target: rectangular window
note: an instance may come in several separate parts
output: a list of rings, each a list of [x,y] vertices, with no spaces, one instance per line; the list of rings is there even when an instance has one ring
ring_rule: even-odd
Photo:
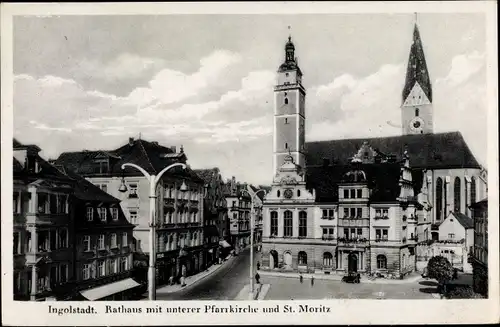
[[[377,217],[381,217],[381,209],[376,209],[375,212],[375,216]]]
[[[376,239],[379,240],[382,238],[382,230],[380,229],[376,229]]]
[[[328,229],[327,228],[323,228],[323,236],[326,236],[328,233]]]
[[[344,188],[343,194],[344,192],[344,198],[349,198],[349,190],[345,189]]]
[[[124,247],[128,246],[128,234],[127,232],[123,232],[122,235],[122,247]]]
[[[92,221],[93,219],[93,208],[91,207],[87,207],[87,211],[86,215],[87,217],[87,221]]]
[[[13,195],[13,213],[18,213],[18,202],[20,201],[19,197],[19,193],[18,192],[14,192]]]
[[[349,237],[349,229],[348,228],[344,228],[344,237],[347,238]]]
[[[329,209],[328,212],[328,216],[330,219],[334,217],[334,210],[333,209]]]
[[[55,230],[50,230],[49,234],[50,244],[50,249],[52,250],[56,250],[58,248],[57,245],[58,240],[57,235],[57,231]]]
[[[120,258],[120,272],[128,271],[127,270],[127,257],[124,257]]]
[[[101,184],[101,190],[105,192],[107,192],[107,184]]]
[[[111,208],[112,218],[112,219],[116,221],[117,219],[118,221],[118,208]]]
[[[357,211],[356,216],[358,218],[362,218],[362,208],[356,208]]]
[[[300,216],[303,212],[300,212],[299,214],[299,237],[306,237],[307,235],[307,218],[304,216]]]
[[[105,276],[105,261],[100,261],[98,262],[97,273],[97,277],[101,277]]]
[[[98,247],[100,250],[104,250],[105,248],[105,236],[104,234],[100,234],[98,240]]]
[[[362,198],[362,189],[357,189],[357,198]]]
[[[116,233],[112,233],[111,236],[111,248],[116,248],[117,246],[117,237]]]
[[[327,209],[323,209],[323,218],[326,218],[327,216],[328,210]]]
[[[82,274],[83,280],[87,280],[90,279],[91,273],[91,265],[89,264],[85,264],[83,265]]]
[[[68,270],[67,269],[68,266],[65,264],[61,264],[59,267],[59,280],[62,284],[63,283],[67,281]]]
[[[49,205],[50,203],[50,213],[55,214],[57,213],[57,195],[55,194],[50,194]]]
[[[137,211],[135,210],[131,210],[129,211],[130,223],[135,224],[137,224]]]
[[[65,228],[59,230],[59,247],[62,248],[67,248],[68,246],[68,236],[67,229]]]
[[[355,198],[356,197],[355,194],[356,190],[354,189],[350,189],[350,198]]]
[[[388,231],[387,229],[383,229],[382,234],[383,234],[382,236],[383,240],[388,240]]]
[[[128,185],[129,193],[129,198],[138,198],[138,184],[136,183],[131,183]]]
[[[356,208],[350,208],[350,217],[353,218],[356,216]]]
[[[350,217],[349,216],[349,209],[348,208],[344,208],[344,218]]]
[[[99,208],[99,212],[100,220],[102,221],[106,221],[107,217],[107,208],[103,207],[101,207]]]
[[[48,213],[48,195],[44,193],[39,193],[37,194],[38,200],[38,212],[41,213]]]
[[[449,239],[454,239],[455,238],[455,234],[453,233],[449,233],[448,236]]]
[[[332,236],[334,235],[334,228],[329,228],[328,233],[331,237]]]
[[[350,238],[353,239],[357,238],[356,237],[356,230],[355,228],[351,228],[350,231],[351,235],[350,233]]]
[[[290,211],[285,211],[284,216],[284,234],[283,232],[284,237],[291,237],[293,234],[293,225],[292,212]]]
[[[20,252],[20,236],[18,232],[15,232],[13,235],[13,254],[19,254]]]
[[[111,259],[110,262],[110,269],[109,273],[112,274],[118,273],[117,272],[117,260],[115,259]]]
[[[388,209],[383,209],[382,212],[382,214],[384,217],[388,217]]]
[[[91,240],[89,235],[85,235],[83,238],[83,247],[84,251],[90,251],[91,249]]]
[[[358,237],[362,236],[362,229],[361,228],[357,228],[357,233]]]

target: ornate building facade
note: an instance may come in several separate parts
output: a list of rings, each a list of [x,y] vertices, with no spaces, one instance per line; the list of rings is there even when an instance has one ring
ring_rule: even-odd
[[[74,265],[72,245],[74,241],[73,212],[70,208],[70,199],[74,190],[74,181],[62,173],[48,162],[39,156],[40,148],[35,145],[23,145],[14,139],[13,144],[13,231],[14,299],[21,300],[41,301],[54,297],[58,288],[64,287],[74,279]]]
[[[278,69],[274,108],[274,169],[273,188],[264,200],[263,249],[263,266],[269,269],[285,269],[315,271],[352,271],[375,272],[404,275],[416,268],[416,244],[439,238],[439,226],[451,212],[470,215],[469,205],[486,196],[487,186],[487,172],[477,161],[459,132],[433,134],[432,89],[419,31],[415,24],[402,100],[401,113],[403,136],[306,142],[304,135],[305,110],[304,103],[306,93],[302,83],[302,72],[295,59],[295,47],[290,38],[285,46],[285,61]],[[358,176],[356,181],[347,176]]]

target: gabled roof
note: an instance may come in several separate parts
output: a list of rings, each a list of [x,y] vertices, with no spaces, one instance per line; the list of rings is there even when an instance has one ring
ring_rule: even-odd
[[[480,166],[468,147],[460,132],[447,132],[449,133],[407,135],[373,138],[365,138],[336,140],[309,142],[306,145],[306,161],[307,167],[318,165],[322,165],[324,158],[328,159],[335,164],[347,164],[352,156],[357,153],[360,148],[366,141],[371,148],[382,153],[396,155],[396,160],[400,160],[403,153],[407,149],[410,160],[410,164],[412,168],[428,169],[451,168],[480,168]]]
[[[91,164],[93,159],[99,154],[108,155],[110,159],[109,164],[110,176],[121,176],[122,173],[132,176],[140,175],[140,172],[132,168],[128,167],[122,172],[121,166],[125,163],[133,163],[141,167],[150,174],[157,174],[166,167],[174,163],[185,162],[186,158],[184,153],[181,152],[182,155],[176,155],[172,149],[160,145],[156,142],[149,142],[145,140],[140,139],[136,140],[132,140],[128,143],[114,150],[83,151],[62,153],[55,162],[62,165],[76,173],[85,176],[90,176],[95,174]],[[184,170],[179,167],[175,167],[168,173],[173,173],[180,177],[185,177],[198,182],[203,182],[189,167]]]
[[[426,62],[422,43],[417,25],[415,23],[413,35],[413,42],[410,51],[408,62],[405,84],[402,95],[403,104],[417,82],[421,87],[430,102],[432,102],[432,89]]]
[[[22,172],[23,168],[22,164],[15,158],[13,158],[13,172],[16,173]]]
[[[474,224],[473,219],[459,212],[452,212],[451,214],[455,217],[460,224],[466,229],[474,228]]]
[[[205,184],[209,184],[212,182],[214,175],[216,172],[217,171],[216,168],[211,168],[209,169],[196,169],[195,168],[194,173],[202,179],[205,183]]]
[[[469,206],[472,209],[474,209],[485,206],[486,208],[488,205],[488,198],[486,198],[482,200],[474,203]]]

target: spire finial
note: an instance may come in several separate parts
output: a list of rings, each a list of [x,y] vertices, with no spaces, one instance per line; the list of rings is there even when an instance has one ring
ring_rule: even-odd
[[[292,26],[288,25],[289,34],[288,39],[290,42],[291,40],[291,27]]]
[[[414,24],[417,25],[418,19],[418,13],[416,12],[414,12]]]

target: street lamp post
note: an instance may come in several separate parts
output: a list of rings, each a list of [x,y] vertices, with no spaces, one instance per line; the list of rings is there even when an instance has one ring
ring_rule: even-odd
[[[255,216],[254,199],[257,195],[260,192],[264,192],[264,196],[266,194],[266,190],[262,189],[257,190],[252,196],[248,191],[249,190],[244,189],[243,192],[245,192],[250,196],[251,200],[251,219],[250,224],[251,234],[250,245],[251,243],[250,250],[250,273],[249,277],[250,281],[249,290],[249,299],[253,301],[254,285],[254,281],[253,270],[254,272],[253,263],[254,240],[254,232]]]
[[[148,292],[149,300],[154,301],[156,298],[156,250],[156,227],[157,223],[155,218],[156,198],[157,198],[156,191],[156,187],[162,176],[165,172],[175,167],[180,166],[185,170],[186,165],[182,163],[175,163],[166,167],[157,174],[159,175],[151,175],[141,167],[132,163],[126,163],[121,166],[123,171],[126,167],[132,167],[138,170],[146,177],[150,184],[150,189],[149,196],[150,200],[149,211],[149,255],[148,278]],[[122,178],[122,183],[119,189],[120,192],[126,192],[127,188],[125,184],[124,178]],[[184,181],[179,189],[184,192],[188,189]]]

